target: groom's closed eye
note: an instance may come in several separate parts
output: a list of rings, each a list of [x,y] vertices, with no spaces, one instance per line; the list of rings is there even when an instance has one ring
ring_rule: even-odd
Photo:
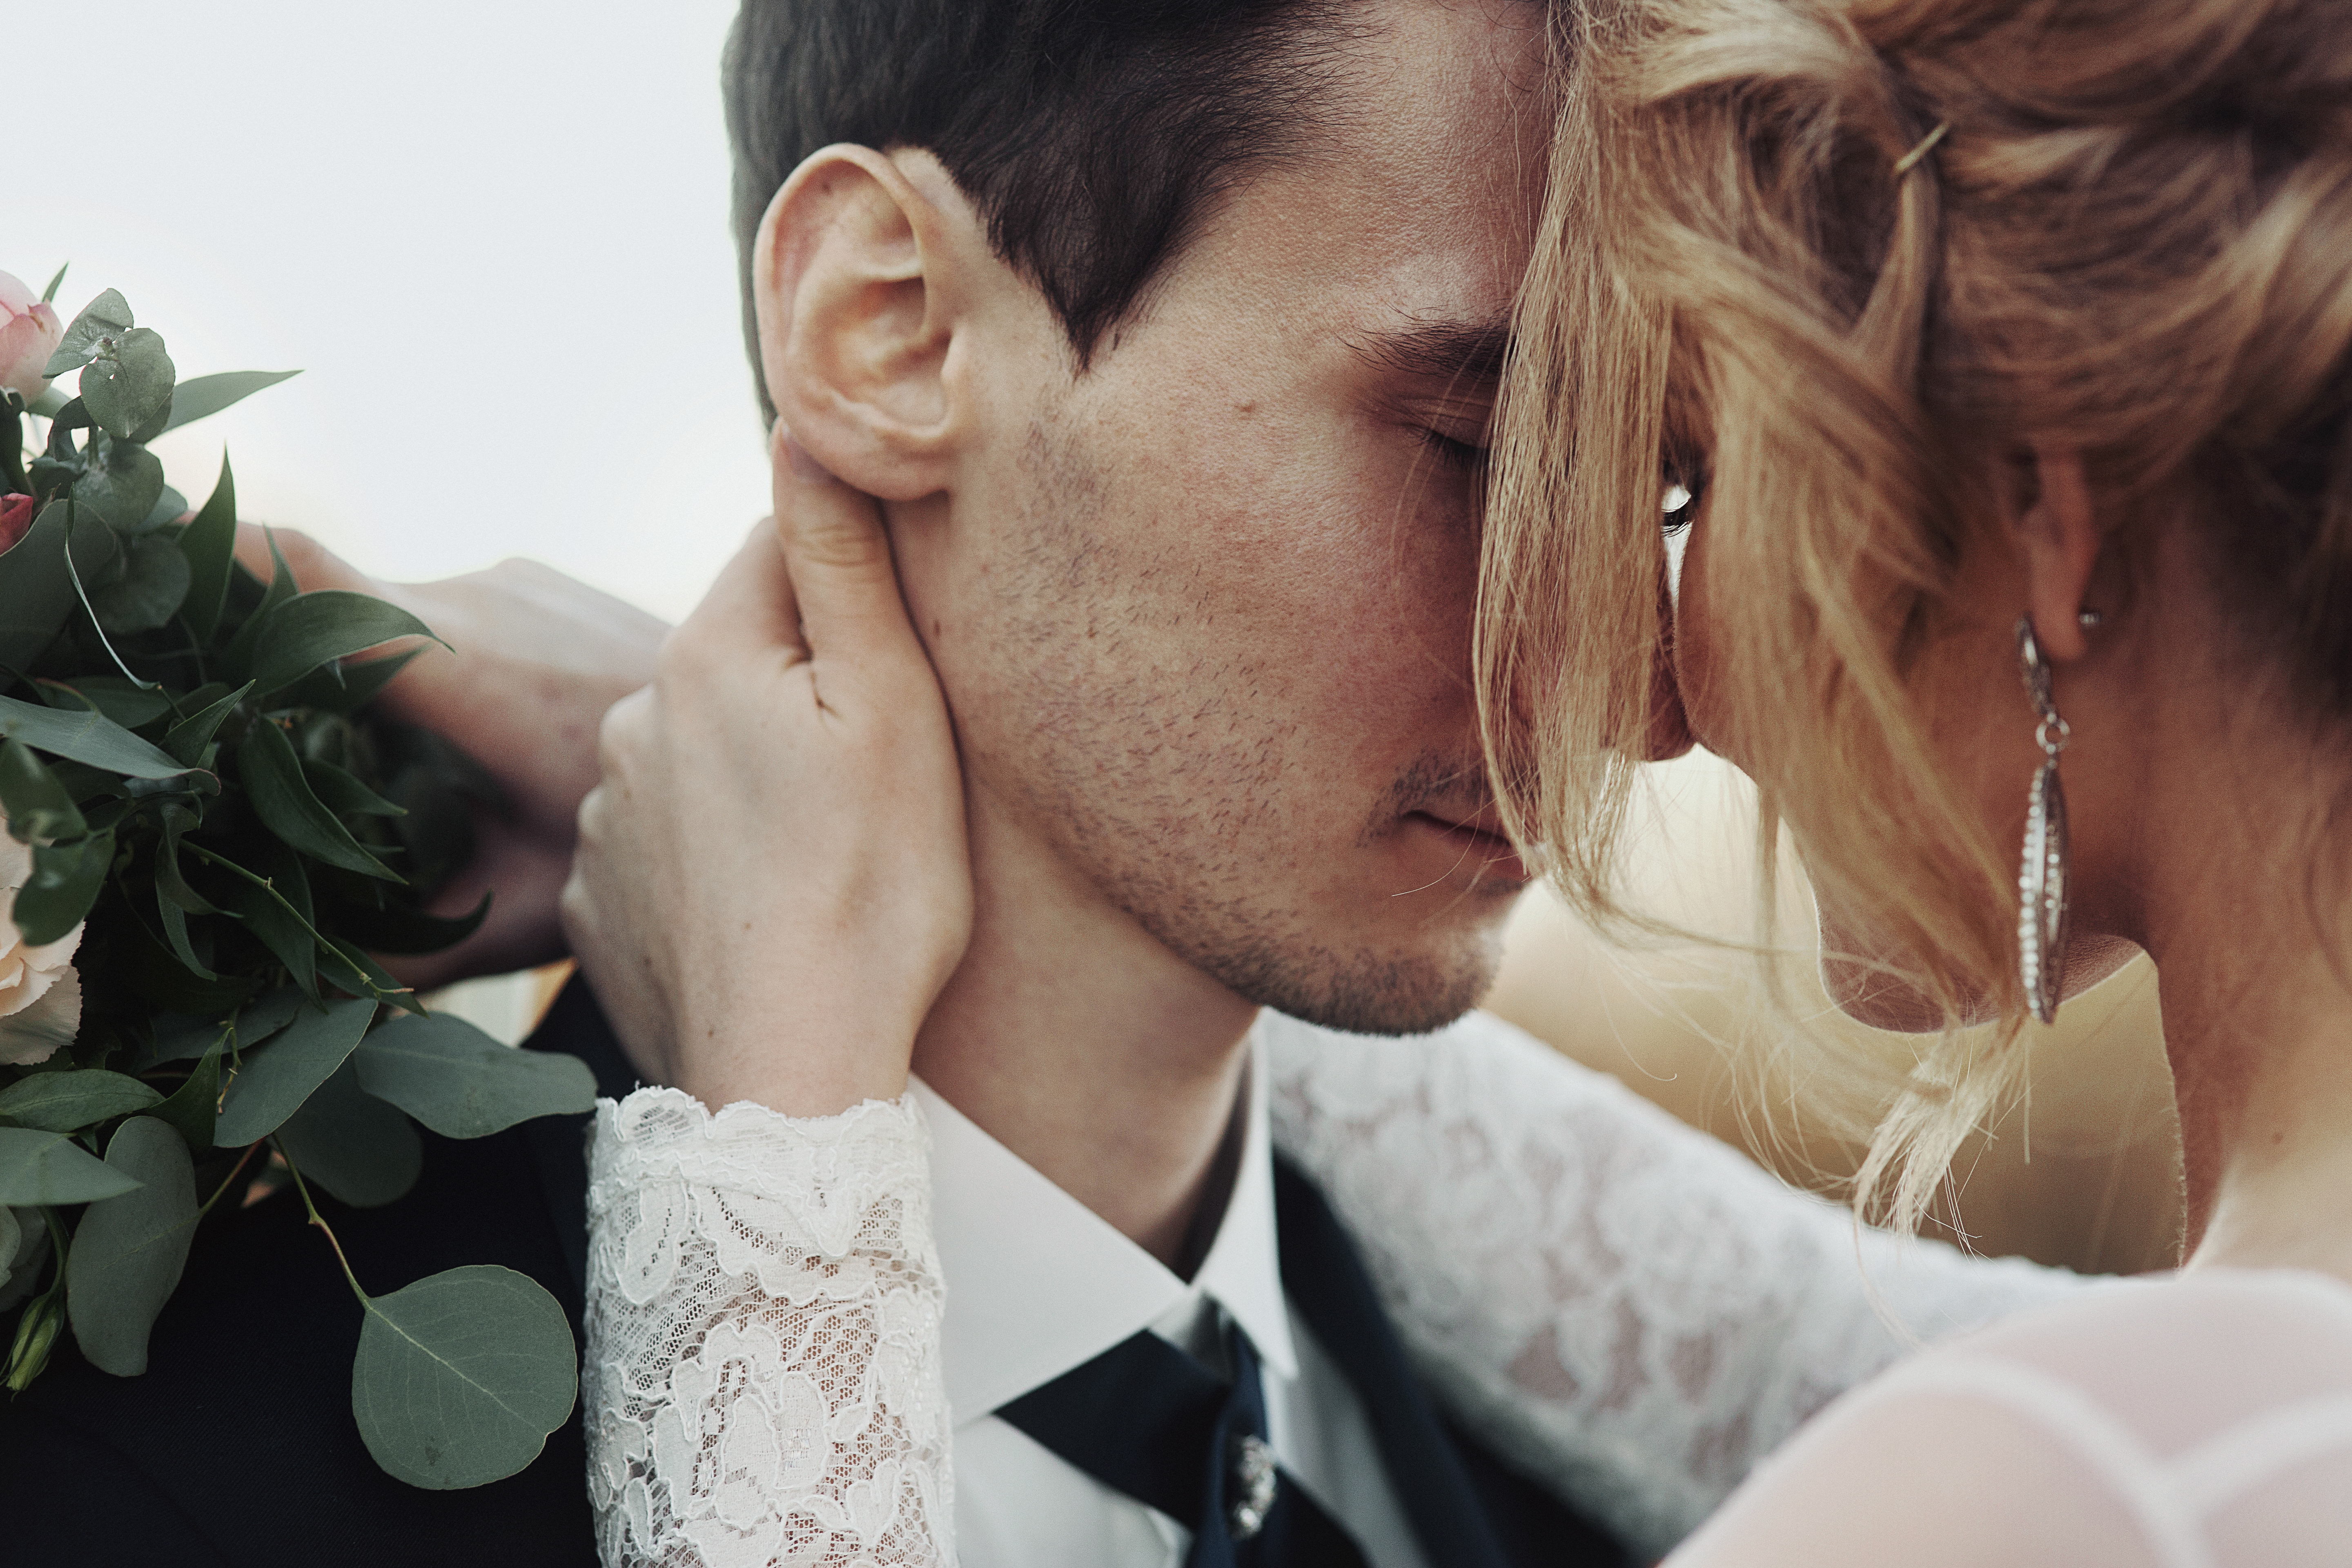
[[[1412,430],[1448,469],[1472,477],[1482,476],[1487,458],[1488,428],[1510,338],[1507,319],[1427,321],[1352,340],[1349,347],[1380,374],[1381,396],[1397,423]]]

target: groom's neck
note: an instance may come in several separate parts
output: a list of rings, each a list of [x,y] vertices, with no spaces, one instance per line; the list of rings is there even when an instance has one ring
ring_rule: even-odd
[[[916,1043],[913,1069],[945,1100],[1056,1184],[1171,1268],[1189,1267],[1185,1243],[1204,1201],[1223,1201],[1219,1153],[1233,1116],[1255,1006],[1179,958],[1083,878],[975,799],[971,822],[975,898],[973,933],[965,959],[941,994]]]

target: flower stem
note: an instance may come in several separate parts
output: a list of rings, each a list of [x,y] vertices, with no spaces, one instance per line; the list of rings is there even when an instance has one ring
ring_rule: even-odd
[[[351,1268],[346,1256],[332,1230],[317,1210],[297,1165],[287,1154],[280,1142],[272,1140],[278,1156],[283,1159],[306,1207],[310,1224],[320,1229],[330,1242],[349,1284],[364,1308],[372,1300],[359,1285]]]
[[[261,1144],[259,1140],[246,1148],[230,1172],[212,1195],[199,1207],[199,1218],[203,1217],[228,1189]]]

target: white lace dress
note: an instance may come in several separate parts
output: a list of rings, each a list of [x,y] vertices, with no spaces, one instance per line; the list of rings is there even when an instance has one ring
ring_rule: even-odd
[[[1407,1343],[1441,1396],[1503,1454],[1644,1552],[1680,1541],[1810,1414],[1898,1358],[1909,1342],[1880,1311],[1928,1338],[2084,1290],[2073,1276],[1858,1232],[1843,1210],[1792,1192],[1726,1147],[1495,1019],[1476,1015],[1434,1036],[1399,1040],[1341,1036],[1270,1015],[1264,1018],[1276,1143],[1316,1178],[1356,1234]],[[676,1090],[644,1090],[598,1110],[592,1154],[586,1408],[593,1500],[605,1564],[817,1565],[952,1563],[950,1436],[937,1352],[943,1289],[929,1234],[926,1135],[911,1100],[803,1121],[738,1104],[713,1116]]]

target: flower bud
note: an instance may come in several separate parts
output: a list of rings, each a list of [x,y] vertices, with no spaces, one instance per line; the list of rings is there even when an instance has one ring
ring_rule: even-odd
[[[66,1317],[66,1301],[54,1289],[29,1306],[22,1316],[5,1371],[5,1385],[12,1394],[22,1394],[45,1368],[55,1341]]]
[[[50,384],[41,372],[62,339],[64,328],[54,308],[13,275],[0,271],[0,385],[16,392],[29,403],[46,392]]]

